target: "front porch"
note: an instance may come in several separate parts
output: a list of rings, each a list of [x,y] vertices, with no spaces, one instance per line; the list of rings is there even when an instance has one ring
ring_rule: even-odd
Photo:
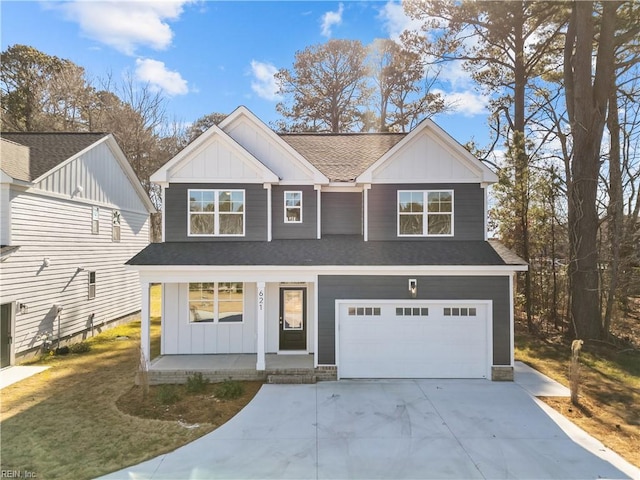
[[[150,385],[170,383],[186,383],[188,377],[196,373],[200,373],[211,382],[220,382],[227,380],[264,381],[268,383],[314,383],[320,380],[336,380],[336,367],[320,367],[314,368],[314,354],[287,355],[265,354],[266,369],[257,371],[257,354],[206,354],[202,355],[192,354],[189,355],[162,355],[151,361],[147,374]]]

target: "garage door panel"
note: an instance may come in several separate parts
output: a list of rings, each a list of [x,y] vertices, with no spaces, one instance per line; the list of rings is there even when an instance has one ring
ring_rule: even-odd
[[[487,337],[488,333],[486,306],[480,304],[449,310],[447,316],[442,304],[421,304],[409,311],[409,315],[398,315],[399,309],[404,313],[409,306],[405,304],[378,304],[367,302],[366,306],[376,308],[380,315],[358,315],[346,304],[341,305],[339,312],[339,375],[343,378],[482,378],[486,376],[488,359]],[[423,309],[416,315],[411,315],[418,307]],[[470,316],[471,307],[475,315]],[[467,316],[459,316],[462,311]]]

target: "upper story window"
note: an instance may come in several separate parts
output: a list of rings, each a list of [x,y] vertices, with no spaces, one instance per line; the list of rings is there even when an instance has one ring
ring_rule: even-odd
[[[302,191],[284,191],[284,223],[302,223]]]
[[[120,242],[121,236],[121,214],[119,210],[113,210],[112,215],[112,242]]]
[[[398,236],[453,236],[453,190],[436,191],[430,190],[428,191],[398,191]]]
[[[244,190],[199,190],[192,189],[188,190],[189,198],[189,236],[243,236],[245,232],[245,218],[244,214],[245,196]]]
[[[96,235],[99,234],[99,223],[100,211],[99,207],[92,207],[92,218],[91,216],[92,222],[91,224],[92,228],[92,234]]]

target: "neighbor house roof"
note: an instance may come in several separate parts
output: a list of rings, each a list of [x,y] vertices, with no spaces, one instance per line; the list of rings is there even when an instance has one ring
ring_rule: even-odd
[[[363,172],[406,136],[404,133],[358,134],[304,133],[300,134],[280,134],[279,136],[312,164],[333,182],[352,182]]]
[[[106,133],[71,133],[63,132],[41,133],[13,132],[4,132],[0,134],[2,138],[21,145],[29,147],[29,163],[27,173],[28,178],[15,178],[27,181],[33,181],[71,157],[85,149],[109,134]],[[3,152],[2,161],[4,170],[5,157]],[[6,174],[13,175],[5,170]]]
[[[508,265],[489,243],[484,241],[429,240],[420,242],[412,241],[364,241],[361,236],[335,235],[324,237],[320,239],[274,240],[270,242],[248,241],[209,243],[205,241],[152,243],[126,263],[135,266],[340,266],[503,266]]]
[[[0,167],[7,175],[16,180],[27,182],[31,181],[29,158],[29,148],[23,145],[10,141],[3,137],[0,143]]]

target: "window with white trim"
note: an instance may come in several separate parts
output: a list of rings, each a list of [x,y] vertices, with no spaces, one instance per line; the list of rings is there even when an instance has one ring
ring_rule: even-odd
[[[445,307],[444,310],[444,316],[477,316],[477,309],[473,307]]]
[[[245,218],[244,214],[245,190],[212,190],[188,189],[189,200],[188,211],[189,215],[188,236],[245,236]]]
[[[188,300],[189,310],[189,318],[191,323],[240,323],[243,321],[244,299],[244,284],[240,282],[207,282],[203,283],[189,283],[189,296]]]
[[[88,299],[94,299],[96,295],[96,272],[94,271],[89,271],[88,274]]]
[[[112,215],[112,242],[120,242],[121,238],[121,214],[119,210],[113,210]]]
[[[396,316],[429,316],[429,311],[428,307],[396,307]]]
[[[453,236],[453,190],[400,191],[398,193],[398,236]]]
[[[381,307],[360,306],[362,307],[348,307],[348,316],[381,316]]]
[[[302,191],[284,191],[284,223],[302,223]]]
[[[99,223],[100,211],[99,207],[95,206],[93,208],[92,206],[91,226],[92,230],[92,234],[97,235],[99,234]]]

